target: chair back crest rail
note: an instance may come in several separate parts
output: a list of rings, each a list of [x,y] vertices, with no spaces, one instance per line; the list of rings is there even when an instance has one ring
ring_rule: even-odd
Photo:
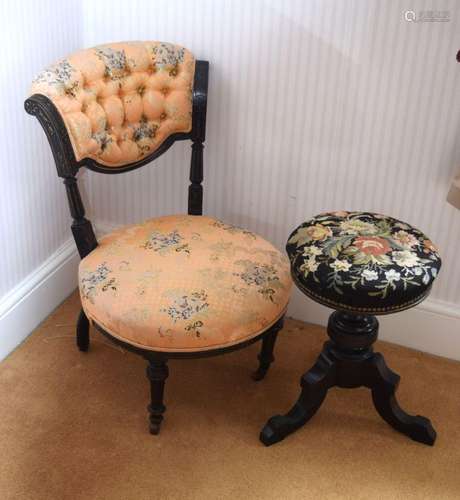
[[[97,245],[97,240],[91,223],[85,216],[85,211],[79,190],[76,176],[79,169],[83,166],[96,172],[113,174],[126,172],[143,166],[157,158],[171,147],[175,141],[188,139],[192,141],[192,146],[188,203],[188,215],[202,215],[203,191],[202,185],[203,177],[203,144],[205,139],[209,62],[198,60],[194,63],[193,84],[191,98],[191,128],[189,132],[177,132],[169,134],[154,150],[137,160],[123,163],[113,166],[99,162],[93,157],[85,157],[77,160],[75,149],[61,111],[48,96],[41,93],[35,93],[26,100],[24,105],[26,112],[36,117],[44,130],[49,142],[57,169],[57,175],[62,178],[66,189],[70,212],[73,220],[71,228],[81,259],[89,254]],[[159,44],[168,48],[170,44]]]

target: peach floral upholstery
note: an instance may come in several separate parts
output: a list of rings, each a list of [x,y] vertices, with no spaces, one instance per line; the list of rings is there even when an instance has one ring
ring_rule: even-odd
[[[124,227],[109,234],[101,240],[99,246],[81,261],[79,269],[79,285],[82,304],[86,315],[114,336],[135,346],[157,351],[199,351],[229,346],[257,336],[274,323],[285,312],[292,285],[288,259],[268,242],[256,234],[205,216],[178,215],[152,219],[140,224]]]
[[[34,80],[31,93],[45,94],[54,104],[62,115],[77,159],[91,158],[104,165],[116,167],[139,160],[156,150],[170,134],[190,131],[192,124],[192,90],[195,66],[194,56],[181,46],[158,42],[125,42],[98,46],[77,52],[42,71]]]

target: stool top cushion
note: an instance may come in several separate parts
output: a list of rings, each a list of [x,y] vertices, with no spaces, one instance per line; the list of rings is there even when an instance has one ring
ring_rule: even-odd
[[[408,224],[388,216],[367,212],[352,212],[341,211],[321,214],[302,224],[291,234],[286,247],[291,263],[291,273],[297,285],[303,292],[314,300],[330,307],[366,314],[386,314],[414,306],[426,297],[441,266],[441,260],[435,246],[422,232]]]
[[[98,246],[81,261],[79,268],[79,285],[82,304],[85,313],[108,333],[129,344],[149,350],[175,352],[192,352],[224,348],[252,339],[265,331],[285,313],[292,286],[288,259],[278,249],[258,235],[210,217],[200,216],[177,215],[151,219],[142,223],[117,229],[100,240]]]

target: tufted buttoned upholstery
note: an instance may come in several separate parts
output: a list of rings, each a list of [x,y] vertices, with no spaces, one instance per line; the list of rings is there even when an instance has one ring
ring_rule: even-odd
[[[77,160],[91,158],[106,166],[117,167],[139,160],[155,151],[171,134],[190,131],[192,126],[192,90],[195,66],[194,56],[184,48],[171,44],[159,42],[124,42],[98,46],[77,52],[45,69],[34,79],[31,92],[45,95],[52,101],[61,114],[67,129]]]

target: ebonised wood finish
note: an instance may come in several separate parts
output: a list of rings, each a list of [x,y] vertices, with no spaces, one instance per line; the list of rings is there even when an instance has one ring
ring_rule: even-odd
[[[83,258],[97,247],[97,240],[91,222],[85,218],[85,211],[77,183],[77,174],[80,168],[84,167],[99,173],[117,174],[130,171],[146,165],[167,151],[177,140],[192,140],[192,147],[188,201],[188,214],[200,216],[203,211],[203,152],[205,137],[209,65],[208,61],[196,61],[193,90],[192,129],[189,133],[177,133],[168,137],[156,151],[141,160],[119,167],[107,167],[92,159],[87,158],[77,161],[62,117],[50,99],[40,94],[34,94],[26,100],[24,105],[27,113],[36,116],[43,128],[49,141],[55,162],[58,176],[62,178],[65,186],[72,220],[71,228],[80,257]],[[168,375],[167,361],[171,358],[195,358],[212,356],[240,349],[258,340],[263,339],[261,354],[259,355],[260,365],[254,377],[257,381],[264,377],[273,359],[273,351],[277,333],[282,327],[284,318],[280,318],[275,324],[254,338],[226,348],[197,352],[157,352],[138,348],[122,341],[113,336],[94,321],[93,325],[113,342],[132,352],[141,355],[148,361],[147,374],[151,388],[151,402],[148,408],[151,434],[158,434],[165,410],[163,399],[165,382]],[[77,347],[84,353],[89,350],[89,328],[90,322],[82,309],[77,320],[76,337]]]
[[[268,446],[280,441],[310,420],[324,401],[328,390],[332,387],[353,388],[363,386],[371,389],[374,406],[382,418],[396,430],[421,443],[433,445],[436,438],[436,432],[426,417],[409,415],[400,408],[395,396],[400,377],[388,368],[381,353],[373,353],[372,345],[378,336],[378,322],[375,316],[351,314],[336,310],[329,318],[328,329],[330,340],[325,343],[322,351],[313,367],[301,377],[301,392],[297,401],[288,413],[270,418],[261,432],[260,440]]]
[[[80,351],[84,352],[88,351],[89,345],[89,321],[84,312],[81,308],[77,321],[76,336],[76,340],[77,346]]]
[[[166,410],[164,403],[164,390],[165,382],[169,374],[169,370],[167,365],[167,361],[164,357],[160,357],[151,355],[146,357],[149,363],[146,370],[147,376],[150,382],[151,402],[147,407],[149,414],[149,427],[150,433],[155,435],[159,433],[161,424],[163,420],[163,415]]]
[[[271,364],[274,360],[273,352],[278,333],[282,326],[283,318],[281,324],[278,328],[273,329],[273,332],[264,336],[260,353],[258,356],[259,362],[259,367],[252,375],[253,380],[258,381],[262,380],[265,376],[268,371]]]
[[[262,344],[261,351],[258,357],[260,362],[259,367],[252,376],[254,380],[259,381],[263,379],[267,373],[271,363],[274,359],[273,353],[278,332],[282,329],[284,322],[284,315],[269,328],[257,336],[243,342],[226,347],[195,352],[168,352],[152,351],[146,350],[125,342],[111,335],[99,325],[93,321],[95,328],[117,345],[128,351],[142,356],[148,360],[147,374],[151,387],[151,402],[148,408],[151,434],[158,434],[163,420],[163,414],[166,409],[164,402],[164,391],[165,381],[169,373],[167,367],[167,363],[169,359],[193,359],[209,357],[226,354],[246,347],[262,339]]]

